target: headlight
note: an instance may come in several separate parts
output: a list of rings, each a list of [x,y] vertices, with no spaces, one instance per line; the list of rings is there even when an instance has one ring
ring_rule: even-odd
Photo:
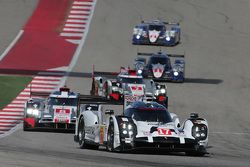
[[[127,127],[125,123],[123,123],[122,126],[123,129],[127,129],[125,128]]]
[[[123,130],[122,134],[123,133],[125,135],[128,133],[127,130]]]
[[[139,69],[137,72],[139,73],[137,74],[142,74],[142,70]]]
[[[39,115],[39,110],[37,109],[28,108],[27,110],[27,114],[37,116]]]
[[[200,140],[205,140],[207,137],[207,126],[203,124],[197,124],[199,125],[194,125],[192,129],[192,136],[197,139]]]
[[[166,91],[165,89],[161,89],[160,91],[163,95],[164,93],[165,95]]]
[[[140,35],[136,35],[136,39],[140,39]]]
[[[131,124],[128,124],[128,129],[131,130],[133,128]]]
[[[174,76],[178,76],[180,74],[176,71],[172,74],[174,74]]]
[[[130,136],[133,135],[133,131],[129,131],[129,134]]]
[[[112,91],[116,92],[119,91],[118,87],[112,87]]]
[[[170,41],[170,37],[168,35],[166,38],[167,41]]]

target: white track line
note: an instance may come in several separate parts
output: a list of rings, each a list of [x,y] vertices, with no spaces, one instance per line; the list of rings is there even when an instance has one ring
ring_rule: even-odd
[[[86,2],[74,1],[73,4],[76,5],[91,5],[93,3],[91,2]]]
[[[72,27],[85,28],[87,26],[84,24],[65,24],[65,27]]]
[[[86,23],[86,20],[74,19],[67,19],[66,22],[73,23]]]
[[[69,18],[75,18],[84,19],[88,19],[89,17],[90,16],[78,15],[69,15],[68,19]]]
[[[84,33],[62,33],[59,35],[66,37],[82,37]]]
[[[92,4],[94,5],[92,6],[89,18],[89,20],[86,25],[85,33],[84,33],[82,38],[72,59],[68,69],[68,72],[72,71],[72,68],[76,65],[76,61],[77,62],[84,44],[89,30],[90,23],[93,17],[95,8],[97,1],[98,0],[93,0]],[[66,80],[68,76],[65,76],[62,80],[60,84],[60,86],[66,85],[65,84]]]
[[[87,9],[87,11],[89,11],[91,7],[83,6],[74,5],[73,7],[72,5],[72,9]]]
[[[228,132],[209,132],[209,134],[217,134],[230,135],[250,135],[250,133],[244,132],[237,132],[239,133],[235,132],[234,133]]]
[[[65,33],[65,31],[78,32],[84,32],[84,29],[74,28],[64,28],[63,30]]]
[[[76,40],[70,39],[66,39],[66,41],[76,44],[80,44],[81,40]]]
[[[35,83],[38,84],[54,84],[56,85],[60,82],[58,81],[47,81],[37,80],[33,80],[32,79],[31,84]]]
[[[2,54],[0,57],[0,61],[4,58],[13,47],[20,38],[22,35],[24,31],[23,30],[19,31],[19,32],[15,38],[6,49]]]
[[[70,14],[90,14],[90,11],[80,11],[76,10],[72,10],[71,9]]]

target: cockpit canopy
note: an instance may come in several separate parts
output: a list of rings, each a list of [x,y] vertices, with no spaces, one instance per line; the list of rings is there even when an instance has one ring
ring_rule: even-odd
[[[124,115],[133,119],[137,121],[150,122],[167,123],[172,122],[172,119],[170,114],[165,107],[157,103],[153,102],[149,103],[139,102],[133,102],[132,105],[125,110]]]

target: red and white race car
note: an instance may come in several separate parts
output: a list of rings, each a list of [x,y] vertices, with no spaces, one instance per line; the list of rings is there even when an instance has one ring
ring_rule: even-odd
[[[116,79],[107,79],[109,78],[98,76],[100,77],[93,77],[93,81],[92,85],[91,94],[94,95],[103,96],[111,100],[123,102],[124,98],[124,95],[141,96],[139,97],[144,96],[144,98],[148,98],[148,100],[155,101],[159,102],[167,107],[168,100],[167,93],[167,89],[166,85],[162,85],[157,83],[152,80],[146,79],[144,79],[142,75],[138,73],[137,72],[136,70],[132,70],[128,68],[123,68],[122,66],[120,72],[116,77]]]
[[[28,130],[45,128],[60,129],[70,129],[74,130],[75,125],[76,117],[79,101],[79,96],[77,93],[71,92],[68,88],[64,87],[57,91],[50,93],[52,94],[47,94],[48,98],[32,98],[28,100],[25,104],[24,113],[24,117],[23,130]],[[38,96],[46,96],[46,93],[40,93],[42,92],[38,93],[34,93]]]

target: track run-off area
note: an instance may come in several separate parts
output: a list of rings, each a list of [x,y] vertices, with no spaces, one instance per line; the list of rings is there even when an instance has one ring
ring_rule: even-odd
[[[131,39],[133,26],[142,20],[150,20],[160,18],[165,21],[179,21],[182,29],[182,41],[180,45],[171,48],[161,47],[162,52],[181,54],[185,52],[187,81],[183,84],[167,83],[170,107],[170,111],[179,115],[182,122],[192,112],[196,112],[208,120],[209,128],[209,154],[204,157],[192,157],[181,154],[171,154],[154,152],[134,153],[110,153],[101,148],[100,150],[79,149],[78,144],[74,143],[72,134],[45,132],[23,132],[19,124],[6,130],[0,126],[1,137],[0,142],[0,166],[6,167],[23,166],[142,166],[249,166],[250,150],[250,102],[250,79],[248,74],[250,70],[249,48],[250,38],[250,16],[249,9],[250,3],[246,0],[237,1],[233,0],[216,0],[212,1],[200,0],[134,0],[128,1],[118,0],[23,0],[0,0],[0,20],[2,24],[0,28],[0,49],[1,55],[0,70],[4,74],[8,73],[33,75],[33,84],[29,84],[19,96],[24,99],[29,96],[29,86],[35,85],[34,89],[46,89],[50,91],[59,85],[65,84],[74,91],[87,94],[91,87],[91,79],[82,77],[87,73],[91,73],[93,63],[97,71],[119,71],[120,66],[132,66],[138,50],[142,52],[152,52],[159,51],[159,47],[139,46],[132,46]],[[15,100],[0,112],[0,125],[4,124],[9,116],[3,115],[3,111],[8,115],[21,113],[21,105]],[[71,71],[74,75],[44,76],[59,70]],[[40,84],[45,81],[48,85]],[[56,83],[49,84],[49,80]]]

